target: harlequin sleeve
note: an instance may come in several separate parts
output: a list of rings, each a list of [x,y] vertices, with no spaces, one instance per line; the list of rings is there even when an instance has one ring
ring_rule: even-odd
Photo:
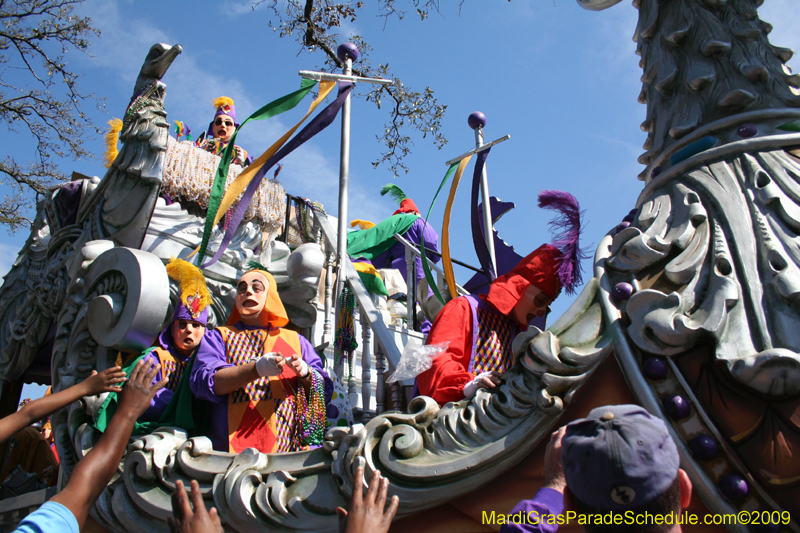
[[[429,333],[426,344],[437,344],[449,341],[449,347],[446,351],[434,359],[431,368],[417,376],[417,383],[421,395],[430,396],[441,405],[453,401],[458,401],[464,398],[463,389],[465,384],[474,379],[475,375],[468,371],[472,350],[473,323],[471,306],[466,298],[460,297],[447,303],[437,317]]]
[[[325,402],[326,406],[331,401],[333,392],[333,382],[324,369],[320,358],[309,341],[304,336],[299,336],[299,340],[302,352],[301,355],[305,362],[322,376],[324,380]]]
[[[157,421],[160,416],[173,396],[174,392],[163,386],[161,389],[157,391],[148,408],[140,418],[143,421]],[[155,352],[151,352],[144,357],[145,365],[145,369],[150,367],[147,365],[160,364],[160,361]],[[163,369],[159,369],[151,384],[156,384],[162,380],[163,373]]]
[[[226,355],[225,345],[221,333],[217,330],[212,330],[205,334],[200,344],[192,370],[190,378],[190,387],[193,394],[198,398],[218,403],[223,397],[216,394],[214,386],[214,376],[218,370],[234,366],[226,362]]]

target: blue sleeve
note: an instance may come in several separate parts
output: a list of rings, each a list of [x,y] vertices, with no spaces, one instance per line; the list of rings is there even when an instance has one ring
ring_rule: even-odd
[[[214,387],[214,376],[218,370],[234,366],[227,362],[225,346],[221,333],[217,330],[212,330],[204,335],[200,344],[192,370],[190,378],[190,387],[193,394],[198,398],[216,403],[221,401],[223,397],[216,394]]]
[[[139,419],[145,421],[157,421],[161,415],[175,392],[163,386],[155,395],[151,401],[149,407]],[[155,351],[148,353],[144,358],[145,364],[152,364],[152,362],[160,365],[160,360]],[[157,373],[153,380],[152,385],[160,382],[163,378],[163,367]]]
[[[500,529],[500,533],[535,532],[553,533],[558,530],[556,517],[563,512],[563,494],[556,490],[549,488],[542,488],[536,494],[533,499],[520,501],[509,513],[509,520]]]
[[[332,398],[333,390],[333,383],[331,379],[323,368],[321,359],[320,358],[309,341],[303,336],[298,334],[302,358],[311,368],[319,373],[324,378],[325,404],[329,404]]]
[[[54,532],[63,533],[79,533],[79,525],[76,518],[68,508],[58,502],[47,501],[38,509],[23,519],[13,533],[50,533]]]

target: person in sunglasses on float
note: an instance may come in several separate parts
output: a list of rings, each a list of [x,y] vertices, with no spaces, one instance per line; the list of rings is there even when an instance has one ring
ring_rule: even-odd
[[[230,97],[222,96],[212,101],[216,110],[214,120],[210,123],[207,131],[199,136],[195,145],[215,155],[221,156],[239,125],[236,121],[236,114],[234,102]],[[234,149],[232,163],[245,167],[251,163],[252,159],[245,150],[238,145],[234,145]]]

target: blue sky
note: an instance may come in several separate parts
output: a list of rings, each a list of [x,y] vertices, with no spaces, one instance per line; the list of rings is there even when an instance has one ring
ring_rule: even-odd
[[[487,141],[510,133],[512,139],[494,148],[487,163],[491,194],[518,205],[496,225],[501,236],[523,256],[549,239],[546,225],[551,215],[534,207],[541,189],[562,189],[573,193],[586,211],[583,243],[593,255],[597,243],[634,205],[642,183],[636,178],[643,168],[637,161],[646,137],[639,127],[646,109],[636,101],[641,88],[641,72],[632,39],[638,13],[627,1],[601,12],[585,11],[573,0],[465,1],[459,9],[454,2],[442,2],[442,11],[421,22],[410,5],[405,20],[379,18],[370,1],[355,23],[343,25],[341,42],[358,33],[372,45],[372,63],[388,63],[394,74],[418,91],[430,85],[440,102],[448,105],[442,129],[449,142],[441,151],[415,133],[413,152],[405,164],[412,170],[394,180],[385,167],[372,168],[382,148],[376,140],[389,116],[388,108],[378,110],[363,98],[353,100],[349,217],[380,221],[396,209],[391,199],[379,197],[380,186],[394,181],[426,212],[445,170],[444,162],[474,147],[474,135],[467,125],[468,114],[479,109],[489,117],[485,132]],[[280,39],[266,24],[273,16],[263,5],[253,10],[250,1],[184,2],[148,2],[89,0],[80,9],[103,34],[91,46],[92,57],[69,53],[70,67],[82,74],[82,89],[106,97],[106,113],[87,108],[99,126],[123,114],[144,56],[155,41],[182,45],[184,50],[166,74],[168,119],[185,121],[196,135],[206,127],[213,114],[211,99],[221,95],[233,97],[240,120],[266,103],[299,87],[298,69],[314,69],[323,63],[320,55],[303,53],[291,38]],[[330,214],[337,215],[339,131],[338,122],[283,161],[280,179],[288,192],[322,202]],[[800,4],[795,0],[767,0],[758,13],[776,27],[770,37],[773,44],[800,50]],[[239,144],[257,155],[300,118],[308,104],[304,102],[293,111],[265,122],[252,123],[239,134]],[[451,225],[454,257],[477,265],[469,231],[469,179],[462,180]],[[86,138],[98,161],[65,161],[64,170],[103,176],[101,138]],[[28,234],[21,230],[11,237],[0,231],[0,272],[6,271]],[[4,145],[21,158],[33,150],[19,135],[4,132]],[[553,304],[554,319],[565,311],[572,299],[564,295]],[[430,220],[439,231],[445,198],[440,198]],[[584,262],[584,279],[591,277],[591,261]],[[456,271],[459,281],[466,281],[468,274]],[[797,58],[789,63],[797,71]]]

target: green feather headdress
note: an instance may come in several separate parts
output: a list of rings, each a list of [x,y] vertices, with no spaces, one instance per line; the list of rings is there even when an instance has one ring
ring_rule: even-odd
[[[390,194],[393,199],[400,205],[404,200],[408,199],[407,195],[404,192],[400,187],[394,184],[388,184],[382,187],[381,192],[380,191],[381,196],[385,196],[386,194]]]

